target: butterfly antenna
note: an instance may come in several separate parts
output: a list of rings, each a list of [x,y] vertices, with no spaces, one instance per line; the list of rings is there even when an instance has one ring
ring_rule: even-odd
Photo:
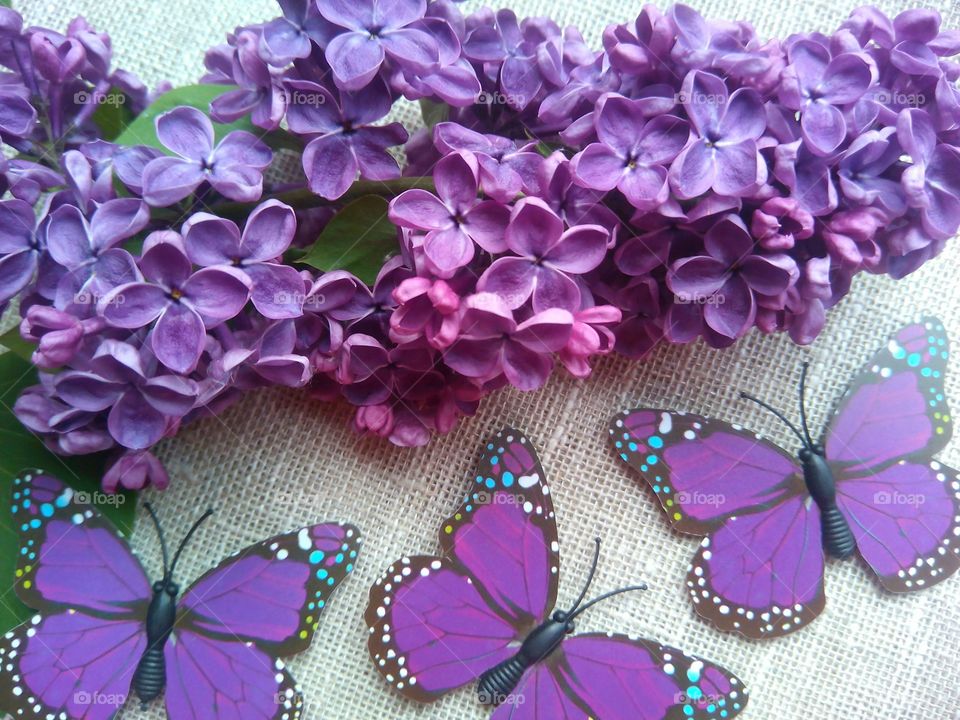
[[[801,379],[800,377],[799,391],[800,411],[801,423],[808,447],[812,448],[814,443],[809,430],[805,406],[805,401],[806,381],[810,363],[805,361],[802,366]]]
[[[211,516],[214,512],[213,508],[208,508],[204,513],[193,525],[183,539],[173,559],[167,579],[172,579],[174,571],[182,552],[188,544],[191,538],[203,522]]]
[[[566,619],[568,623],[590,608],[597,604],[615,596],[628,592],[634,591],[647,590],[648,586],[644,583],[637,585],[631,586],[608,592],[592,600],[580,608]]]
[[[150,502],[145,502],[144,506],[151,518],[155,527],[160,542],[163,564],[163,570],[164,578],[168,577],[169,558],[168,547],[166,543],[165,536],[156,514]]]
[[[803,434],[799,431],[797,427],[787,419],[785,415],[767,403],[745,392],[741,392],[739,397],[752,401],[770,412],[779,419],[797,436],[804,447],[807,447],[807,441]]]
[[[586,583],[580,595],[571,609],[567,614],[568,618],[574,616],[585,598],[594,578],[599,562],[601,539],[597,536],[595,539],[595,549],[592,563]]]

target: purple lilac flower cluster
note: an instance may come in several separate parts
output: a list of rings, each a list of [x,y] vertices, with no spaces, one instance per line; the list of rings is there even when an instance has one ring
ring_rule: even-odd
[[[108,489],[167,483],[151,447],[195,418],[219,412],[246,390],[273,385],[302,388],[321,399],[344,398],[356,407],[355,426],[406,446],[421,445],[476,409],[483,396],[506,384],[528,391],[543,386],[558,361],[577,378],[589,376],[591,358],[614,350],[639,359],[660,341],[728,346],[754,327],[809,344],[859,271],[904,276],[938,253],[960,225],[960,68],[960,33],[942,30],[937,12],[917,9],[890,19],[873,7],[858,8],[833,34],[805,33],[763,43],[747,23],[707,21],[688,6],[644,7],[635,22],[606,28],[602,51],[590,48],[576,29],[487,8],[466,17],[448,0],[280,0],[281,18],[240,29],[207,54],[205,82],[231,86],[204,111],[182,106],[157,117],[156,137],[165,150],[99,140],[86,108],[64,102],[78,88],[102,94],[114,87],[145,102],[147,93],[127,73],[109,71],[109,39],[76,20],[66,36],[23,27],[17,13],[0,9],[0,59],[13,80],[0,85],[0,138],[22,155],[1,168],[13,198],[0,202],[0,303],[19,297],[23,337],[36,344],[33,361],[48,372],[16,402],[18,417],[61,454],[118,451],[104,482]],[[355,195],[360,180],[366,192],[386,197],[398,244],[370,286],[343,267],[318,270],[301,262],[323,229]],[[270,179],[275,156],[264,140],[280,132],[298,150],[303,176],[291,186]],[[432,125],[412,131],[387,118],[401,100],[420,100]],[[215,123],[247,121],[250,129],[217,134]]]

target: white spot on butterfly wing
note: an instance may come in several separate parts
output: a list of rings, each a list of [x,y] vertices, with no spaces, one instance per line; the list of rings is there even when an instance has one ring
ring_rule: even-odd
[[[660,422],[658,426],[658,429],[661,434],[667,434],[671,432],[672,428],[672,417],[670,413],[666,412],[662,413]]]
[[[517,481],[520,487],[526,489],[532,487],[538,483],[540,479],[538,475],[534,473],[535,474],[520,476]]]

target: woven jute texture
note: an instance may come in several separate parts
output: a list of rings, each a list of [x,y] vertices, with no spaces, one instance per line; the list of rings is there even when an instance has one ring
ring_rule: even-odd
[[[760,720],[823,718],[958,720],[960,709],[960,576],[914,596],[899,597],[880,591],[857,562],[831,562],[826,569],[828,605],[820,619],[794,636],[756,643],[716,631],[693,614],[683,581],[698,541],[671,532],[647,488],[610,452],[606,427],[613,413],[633,405],[667,406],[737,420],[793,448],[793,442],[770,416],[736,398],[741,388],[793,409],[800,362],[811,361],[812,421],[818,425],[853,374],[894,329],[923,311],[939,314],[955,342],[960,342],[960,245],[956,242],[939,258],[905,281],[859,277],[850,296],[832,312],[822,336],[809,348],[797,348],[785,338],[750,334],[733,348],[716,352],[702,345],[657,348],[643,364],[607,357],[587,382],[574,381],[561,372],[538,393],[501,392],[487,401],[478,415],[421,450],[401,449],[352,433],[346,406],[315,403],[294,391],[266,391],[252,395],[219,418],[195,424],[159,448],[174,480],[166,493],[149,492],[170,537],[177,540],[207,504],[220,510],[202,529],[179,570],[182,586],[230,552],[277,533],[326,519],[346,519],[361,527],[366,540],[356,571],[330,603],[311,649],[289,663],[305,691],[309,720],[404,718],[451,720],[487,717],[469,689],[424,708],[405,702],[389,690],[368,659],[363,612],[370,585],[390,563],[405,553],[436,551],[437,524],[458,504],[483,439],[507,423],[524,430],[536,445],[553,488],[563,550],[561,603],[569,603],[585,578],[595,535],[604,538],[603,558],[594,586],[597,592],[644,580],[651,589],[600,605],[581,621],[580,630],[616,630],[649,636],[710,658],[739,674],[753,691],[745,717]],[[202,72],[202,52],[238,25],[275,16],[271,0],[72,0],[16,0],[29,22],[58,27],[79,13],[112,35],[118,62],[150,81],[193,82]],[[750,20],[764,37],[834,28],[856,4],[852,2],[777,0],[718,0],[693,3],[708,17]],[[606,23],[632,20],[640,6],[620,0],[512,0],[519,15],[550,15],[562,24],[576,23],[595,44]],[[142,512],[133,540],[151,572],[158,572],[158,546]],[[947,26],[960,28],[960,4],[936,0]],[[951,362],[947,391],[954,404],[960,403],[960,367]],[[960,440],[955,440],[941,460],[960,468]],[[163,718],[159,706],[145,713],[130,708],[124,718]],[[891,16],[907,5],[882,2]]]

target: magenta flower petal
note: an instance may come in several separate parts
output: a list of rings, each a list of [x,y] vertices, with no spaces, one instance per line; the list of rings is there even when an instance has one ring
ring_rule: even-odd
[[[567,230],[562,236],[560,241],[549,250],[543,257],[550,265],[568,273],[584,274],[598,267],[606,254],[610,233],[603,227],[596,225],[580,225]]]
[[[758,154],[755,142],[750,139],[739,144],[720,147],[716,149],[715,159],[716,165],[716,177],[712,188],[720,195],[737,197],[749,192],[752,188],[765,179],[765,166]]]
[[[138,392],[132,390],[125,393],[112,407],[107,419],[107,426],[111,436],[121,445],[132,450],[142,450],[153,446],[162,438],[167,428],[167,418],[160,412],[151,406]]]
[[[470,236],[481,248],[490,253],[503,253],[507,248],[505,238],[505,231],[510,219],[510,208],[494,200],[488,200],[479,203],[469,210],[464,218],[463,227]]]
[[[553,367],[553,360],[549,355],[538,353],[518,343],[510,343],[504,346],[502,356],[502,370],[510,384],[522,391],[533,391],[544,385]]]
[[[111,326],[133,329],[144,327],[154,321],[162,313],[168,302],[166,292],[157,285],[136,282],[123,285],[116,288],[101,299],[98,305],[98,312]]]
[[[165,415],[175,417],[181,417],[187,413],[193,408],[198,392],[197,384],[192,380],[174,375],[162,375],[148,379],[140,388],[143,397],[153,407]]]
[[[55,386],[57,394],[63,401],[76,408],[90,412],[99,412],[112,406],[126,387],[121,383],[112,382],[92,373],[87,372],[67,371],[56,377]]]
[[[74,268],[93,258],[90,237],[90,229],[85,218],[77,207],[70,205],[65,205],[58,208],[50,216],[46,231],[47,239],[47,246],[51,256],[56,262],[68,268]]]
[[[501,298],[509,309],[514,309],[521,307],[532,294],[537,282],[535,268],[525,259],[513,257],[501,257],[494,261],[480,278],[477,284],[477,289],[481,292],[493,293]]]
[[[187,197],[204,181],[205,175],[200,164],[172,157],[161,157],[150,161],[145,167],[143,175],[143,199],[152,206],[161,207],[171,205]]]
[[[152,349],[158,360],[172,371],[183,374],[187,374],[193,371],[203,350],[206,334],[203,321],[198,313],[183,302],[170,304],[160,316],[150,336]]]
[[[517,326],[515,333],[511,336],[512,340],[535,352],[542,353],[558,352],[568,343],[573,325],[573,315],[567,311],[556,307],[540,312]]]
[[[364,32],[350,32],[333,37],[326,49],[326,57],[340,86],[347,90],[356,90],[364,87],[373,79],[384,60],[384,49],[380,41]]]
[[[700,301],[713,295],[723,286],[727,278],[727,266],[715,258],[703,256],[695,256],[678,260],[667,275],[667,283],[671,291],[684,302]]]
[[[776,295],[787,290],[797,272],[795,262],[788,256],[767,256],[751,255],[742,261],[739,268],[740,274],[753,291],[766,295]]]
[[[616,153],[613,149],[602,143],[593,143],[583,150],[576,158],[576,176],[579,183],[587,187],[599,190],[609,191],[616,187],[627,166],[627,161]]]
[[[395,30],[382,34],[381,41],[384,50],[392,56],[399,58],[405,63],[426,68],[436,64],[439,60],[439,50],[436,42],[428,33],[411,28]],[[395,19],[390,19],[395,23]]]
[[[744,280],[735,274],[729,278],[716,294],[716,301],[706,303],[703,312],[704,321],[709,327],[725,338],[737,338],[745,332],[753,322],[756,314],[756,306],[753,294],[747,286]]]
[[[841,111],[836,107],[824,102],[816,101],[808,104],[802,114],[801,122],[804,138],[812,150],[821,155],[827,155],[833,152],[843,141],[846,135],[846,124]]]
[[[470,237],[459,227],[452,226],[446,229],[433,231],[428,234],[424,241],[424,250],[432,263],[442,272],[446,273],[466,265],[471,261],[475,254],[474,244]]]
[[[678,196],[682,199],[691,199],[705,194],[713,185],[717,176],[715,160],[715,150],[701,140],[693,143],[679,155],[671,167],[669,173],[671,183]]]
[[[581,295],[579,288],[574,280],[564,273],[545,266],[540,267],[530,267],[536,282],[532,297],[532,305],[535,312],[543,312],[555,307],[572,313],[580,309]]]
[[[188,257],[196,265],[207,266],[231,263],[240,256],[240,232],[234,222],[206,213],[196,213],[183,225],[184,246]]]
[[[461,337],[452,344],[444,353],[444,360],[447,365],[464,376],[472,378],[486,378],[491,376],[499,370],[499,366],[502,344],[495,340],[483,339],[477,340]]]
[[[238,314],[250,297],[251,283],[243,272],[232,267],[221,266],[201,269],[192,275],[181,287],[183,296],[190,304],[211,326],[232,318]],[[296,291],[302,294],[303,284],[298,275]]]
[[[356,178],[359,168],[355,155],[349,143],[340,135],[328,135],[311,141],[304,150],[302,161],[304,170],[309,180],[311,190],[327,199],[337,199],[343,195]]]
[[[763,100],[759,93],[751,88],[741,88],[733,93],[729,99],[724,116],[719,125],[719,131],[725,142],[736,143],[746,140],[757,140],[764,132],[767,126]]]
[[[441,230],[453,226],[453,220],[450,210],[434,195],[426,190],[418,189],[411,189],[403,192],[391,201],[389,214],[391,221],[402,226],[425,230]]]
[[[520,201],[517,205],[505,234],[507,246],[515,253],[528,257],[543,257],[557,241],[558,242],[563,232],[563,221],[539,198],[530,198]]]
[[[176,108],[160,115],[155,121],[157,136],[163,145],[181,157],[200,163],[210,158],[214,145],[214,133],[210,119],[196,108],[183,106]]]
[[[240,246],[242,257],[248,260],[264,262],[280,258],[289,247],[297,228],[296,216],[292,208],[276,200],[268,200],[257,207],[248,218],[241,239]]]
[[[295,268],[285,265],[269,263],[255,263],[245,267],[244,270],[250,278],[253,284],[251,299],[257,310],[267,318],[274,319],[294,318],[302,316],[304,299],[303,282]]]
[[[638,165],[624,174],[617,187],[634,207],[641,210],[654,208],[664,203],[668,196],[668,172],[663,166],[657,165],[650,166]]]

